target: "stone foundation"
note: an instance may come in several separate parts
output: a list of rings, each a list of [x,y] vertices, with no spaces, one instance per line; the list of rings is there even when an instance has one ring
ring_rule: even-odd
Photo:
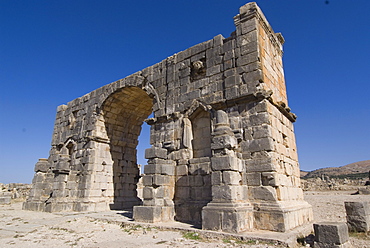
[[[238,204],[212,203],[204,207],[202,213],[202,217],[203,229],[228,232],[233,233],[239,233],[245,231],[249,231],[253,230],[254,226],[254,222],[253,209],[251,205],[247,204]]]

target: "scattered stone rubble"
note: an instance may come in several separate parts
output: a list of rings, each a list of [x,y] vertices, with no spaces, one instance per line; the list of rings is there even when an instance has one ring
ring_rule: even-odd
[[[310,235],[306,237],[305,241],[315,248],[342,248],[353,247],[349,241],[349,232],[353,232],[357,233],[362,232],[366,234],[370,232],[370,202],[344,202],[344,206],[346,211],[346,218],[347,222],[321,222],[313,224],[315,235]]]
[[[318,191],[335,190],[352,191],[350,190],[366,189],[365,183],[366,179],[339,179],[327,177],[316,177],[318,178],[301,179],[301,186],[304,191]]]
[[[255,229],[285,232],[308,223],[313,219],[311,207],[303,198],[293,125],[296,118],[288,106],[282,62],[284,37],[279,33],[275,33],[256,3],[249,3],[239,8],[239,14],[234,17],[236,29],[227,39],[221,35],[176,54],[156,64],[125,78],[104,86],[64,105],[58,106],[49,159],[40,159],[36,165],[32,189],[23,209],[41,211],[102,211],[110,209],[133,209],[134,220],[143,222],[178,221],[201,224],[203,229],[236,233]],[[151,147],[144,152],[149,164],[144,166],[142,201],[137,194],[137,184],[140,176],[136,155],[137,140],[144,120],[151,126],[150,142]],[[154,117],[146,120],[152,112]]]
[[[323,175],[320,177],[304,179],[301,179],[301,186],[304,191],[317,191],[336,190],[340,190],[347,191],[356,190],[355,194],[370,195],[370,171],[369,174],[369,181],[367,178],[357,179],[353,179],[343,178],[345,179],[332,178],[326,175]]]
[[[31,188],[31,184],[12,183],[8,184],[4,184],[0,183],[0,204],[10,204],[12,199],[17,199],[21,200],[26,198],[29,194]]]

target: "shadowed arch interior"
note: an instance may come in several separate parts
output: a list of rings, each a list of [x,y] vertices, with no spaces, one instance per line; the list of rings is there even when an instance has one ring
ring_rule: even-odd
[[[137,164],[137,152],[136,148],[138,144],[138,140],[143,122],[152,112],[153,100],[145,91],[137,87],[128,87],[121,89],[109,96],[102,106],[107,134],[109,139],[110,151],[113,163],[114,202],[111,206],[111,209],[129,209],[136,205],[140,205],[141,201],[137,196],[137,183],[139,179],[139,168]]]

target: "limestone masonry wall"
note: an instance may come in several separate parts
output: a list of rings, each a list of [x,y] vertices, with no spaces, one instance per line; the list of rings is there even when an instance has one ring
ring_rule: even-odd
[[[150,222],[175,220],[200,224],[205,229],[233,232],[261,229],[283,232],[312,221],[311,207],[304,201],[299,176],[299,168],[293,126],[296,116],[290,112],[287,100],[282,62],[282,36],[274,32],[256,4],[251,2],[240,8],[240,13],[234,17],[236,29],[228,38],[218,36],[173,55],[156,64],[58,107],[49,158],[39,160],[36,165],[32,189],[23,209],[42,211],[96,211],[112,209],[133,209],[133,216],[136,221]],[[143,120],[151,126],[150,137],[151,147],[144,152],[148,163],[144,166],[142,199],[137,196],[137,185],[140,175],[136,154],[136,150]]]

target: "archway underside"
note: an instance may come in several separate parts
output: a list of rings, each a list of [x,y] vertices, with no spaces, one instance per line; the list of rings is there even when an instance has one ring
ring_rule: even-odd
[[[128,209],[140,204],[140,200],[137,196],[137,185],[139,178],[139,168],[137,164],[137,152],[136,148],[138,144],[138,140],[143,122],[152,112],[153,100],[149,97],[145,91],[137,87],[128,87],[120,90],[111,95],[105,102],[102,109],[104,114],[106,129],[110,144],[110,151],[113,162],[113,171],[114,199],[110,209]]]

